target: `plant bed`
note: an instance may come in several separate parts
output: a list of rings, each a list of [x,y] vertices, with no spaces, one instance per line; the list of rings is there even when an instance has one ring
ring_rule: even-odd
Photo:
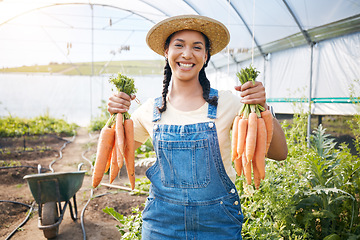
[[[25,175],[37,173],[37,165],[40,164],[45,171],[50,162],[59,158],[59,151],[66,141],[58,137],[47,134],[35,136],[26,136],[26,147],[35,149],[44,148],[49,149],[45,151],[36,150],[32,151],[25,151],[22,149],[23,145],[23,137],[5,138],[0,138],[1,149],[9,149],[11,154],[0,154],[0,186],[2,190],[0,193],[0,200],[13,201],[24,203],[30,205],[33,203],[34,199],[26,182],[23,178]],[[85,214],[85,222],[86,232],[88,236],[96,236],[102,232],[101,228],[105,230],[105,236],[109,239],[120,239],[120,234],[115,230],[116,221],[101,210],[107,206],[115,208],[121,213],[126,215],[131,213],[132,207],[142,206],[146,199],[145,195],[138,196],[132,195],[125,191],[119,191],[102,186],[94,192],[94,196],[109,192],[114,193],[92,199],[86,209]],[[89,170],[89,165],[81,156],[85,149],[85,144],[90,141],[97,141],[96,137],[91,140],[86,129],[79,129],[74,141],[68,144],[62,152],[62,159],[58,160],[54,165],[55,171],[76,171],[78,162],[85,162],[84,170]],[[27,207],[17,204],[0,202],[0,238],[4,239],[25,219],[28,209]],[[28,239],[43,239],[42,231],[37,228],[37,209],[32,214],[32,216],[29,221],[12,237],[19,240]],[[60,227],[60,233],[64,239],[82,239],[81,227],[79,229],[80,219],[75,225],[70,218],[66,216],[63,221]],[[87,173],[82,187],[77,194],[79,216],[90,195],[90,185],[91,175]],[[117,179],[117,184],[128,184],[126,172],[122,171],[121,179]],[[90,151],[86,153],[86,157],[90,159],[96,150],[93,146]],[[140,168],[136,170],[137,177],[142,177],[144,173],[144,169]]]

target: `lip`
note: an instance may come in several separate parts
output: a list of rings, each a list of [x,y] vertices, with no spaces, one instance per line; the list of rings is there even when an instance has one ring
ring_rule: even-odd
[[[192,69],[195,65],[194,63],[182,62],[177,62],[177,65],[183,70],[188,70]]]

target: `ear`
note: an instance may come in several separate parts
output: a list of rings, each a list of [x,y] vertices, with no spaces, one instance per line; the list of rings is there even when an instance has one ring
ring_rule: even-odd
[[[209,54],[207,50],[206,53],[204,57],[204,66],[206,63],[208,58],[208,54]]]
[[[168,58],[168,47],[164,52],[165,59],[166,58]]]

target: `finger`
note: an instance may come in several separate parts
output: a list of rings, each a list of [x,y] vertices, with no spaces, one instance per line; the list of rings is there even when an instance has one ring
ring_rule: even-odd
[[[242,98],[241,102],[245,103],[246,104],[259,104],[263,106],[265,106],[266,102],[266,94],[265,89],[261,82],[255,82],[255,84],[254,84],[251,82],[247,82],[241,86],[241,91],[240,95]]]
[[[265,98],[266,96],[265,89],[262,85],[258,85],[258,86],[253,87],[245,90],[240,93],[240,96],[244,98],[249,97],[257,97],[261,96]],[[255,96],[252,96],[253,95]]]
[[[114,93],[113,96],[123,99],[129,101],[131,100],[131,96],[130,96],[127,94],[123,92],[116,92],[118,93]]]
[[[263,86],[262,83],[263,82],[255,81],[254,83],[251,81],[249,81],[247,82],[242,85],[241,86],[241,91],[244,91],[250,88],[261,86]]]
[[[247,82],[242,85],[238,85],[234,87],[236,91],[244,91],[250,88],[256,87],[260,85],[261,87],[262,85],[262,83],[261,82],[255,81],[255,83],[251,82],[250,80],[249,82]]]
[[[241,85],[238,85],[234,87],[236,91],[241,91]]]
[[[126,108],[130,107],[131,103],[130,100],[121,98],[115,96],[111,96],[109,99],[108,104],[108,106],[117,107],[128,107]]]
[[[266,106],[266,97],[264,95],[260,94],[251,94],[253,95],[249,95],[241,99],[241,102],[245,104],[258,104],[264,107]]]
[[[128,111],[130,109],[127,106],[119,104],[109,103],[108,102],[108,107],[107,109],[110,114],[119,113],[124,113]]]
[[[114,113],[120,113],[127,112],[129,109],[131,105],[131,101],[130,96],[124,93],[116,93],[109,97],[108,104],[108,109],[109,113],[113,114]]]

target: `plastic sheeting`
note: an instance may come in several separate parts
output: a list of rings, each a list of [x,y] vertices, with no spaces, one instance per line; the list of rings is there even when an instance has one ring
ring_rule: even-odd
[[[53,76],[36,74],[32,75],[24,74],[0,74],[0,116],[10,116],[24,118],[30,118],[47,114],[52,117],[63,119],[69,122],[77,123],[82,126],[87,126],[92,118],[100,116],[102,110],[98,107],[105,107],[102,102],[107,100],[112,93],[113,86],[108,82],[109,76],[96,77],[84,76],[69,76],[59,75]],[[138,100],[142,103],[151,97],[161,96],[162,80],[161,76],[134,76],[135,84],[138,89],[137,96]],[[134,102],[130,109],[130,113],[140,105]]]
[[[11,31],[1,31],[4,26],[8,24],[21,25],[21,17],[32,14],[36,17],[44,17],[39,20],[42,28],[35,34],[41,34],[43,39],[50,39],[58,45],[67,40],[54,38],[53,29],[45,24],[55,20],[57,26],[52,26],[58,31],[62,29],[68,29],[72,34],[63,34],[72,36],[81,30],[82,42],[91,40],[90,27],[93,22],[95,30],[95,52],[98,48],[106,50],[97,41],[102,34],[108,36],[108,45],[124,42],[131,43],[132,55],[136,54],[139,59],[144,59],[144,50],[149,54],[145,47],[137,50],[139,44],[145,46],[145,34],[153,24],[170,16],[182,14],[197,14],[212,17],[224,23],[229,29],[231,37],[228,49],[212,58],[212,67],[223,67],[230,52],[233,59],[238,62],[248,58],[253,47],[256,54],[266,54],[282,47],[288,48],[304,44],[308,41],[301,31],[307,31],[311,41],[318,41],[328,37],[332,37],[351,32],[359,31],[359,19],[354,24],[350,23],[344,26],[335,25],[328,29],[311,32],[311,30],[339,21],[344,21],[349,18],[360,16],[360,2],[351,0],[319,0],[315,1],[309,0],[252,0],[248,1],[214,0],[99,0],[86,1],[82,0],[73,1],[69,0],[34,0],[30,1],[24,0],[2,0],[0,4],[0,35],[8,35]],[[110,32],[122,31],[121,36],[111,37]],[[112,18],[113,26],[108,26],[109,18]],[[286,40],[279,44],[275,44],[280,40]],[[109,7],[117,11],[108,11]],[[76,12],[70,9],[76,7]],[[89,9],[94,9],[91,14]],[[72,51],[76,51],[75,45]],[[86,32],[84,28],[88,28]]]
[[[254,0],[250,1],[218,0],[95,0],[88,1],[80,0],[75,1],[61,0],[1,0],[0,5],[0,68],[2,61],[7,63],[12,60],[22,65],[24,60],[31,60],[36,56],[51,57],[60,56],[53,62],[108,61],[110,51],[124,44],[130,44],[131,51],[118,54],[122,58],[116,60],[160,58],[148,49],[145,42],[145,34],[153,24],[167,17],[180,14],[199,14],[214,18],[222,22],[229,28],[231,40],[227,49],[211,58],[208,74],[215,88],[233,90],[234,84],[238,84],[236,72],[250,64],[254,55],[254,64],[261,72],[259,79],[266,85],[268,99],[278,113],[290,113],[297,111],[289,100],[305,100],[301,105],[303,110],[310,109],[306,101],[309,97],[314,101],[322,101],[311,104],[311,114],[353,114],[358,112],[355,105],[348,103],[338,103],[340,98],[349,99],[352,93],[359,94],[360,64],[359,36],[360,28],[360,2],[352,0]],[[70,53],[64,48],[67,42],[74,43]],[[22,31],[14,33],[16,27],[23,27]],[[9,55],[2,54],[10,49],[14,49]],[[316,43],[312,53],[309,45]],[[11,48],[13,42],[18,43],[16,48]],[[32,20],[39,20],[26,22],[27,15]],[[40,41],[41,47],[34,47]],[[3,100],[4,105],[9,101]]]
[[[311,97],[314,102],[311,105],[311,113],[318,115],[350,115],[360,112],[359,104],[352,104],[351,100],[360,101],[351,98],[360,96],[360,33],[357,33],[317,43],[313,49],[313,68],[311,90]],[[269,56],[268,60],[258,57],[254,59],[254,65],[261,73],[258,78],[266,87],[269,104],[273,105],[277,113],[292,113],[302,111],[309,112],[309,106],[308,102],[310,87],[310,78],[311,50],[310,46],[303,46],[273,53]],[[215,85],[221,85],[229,89],[232,84],[236,83],[236,73],[240,68],[249,66],[252,61],[248,61],[241,64],[232,64],[219,70],[224,75],[222,76],[218,73],[211,74]],[[228,72],[225,76],[224,72]]]

